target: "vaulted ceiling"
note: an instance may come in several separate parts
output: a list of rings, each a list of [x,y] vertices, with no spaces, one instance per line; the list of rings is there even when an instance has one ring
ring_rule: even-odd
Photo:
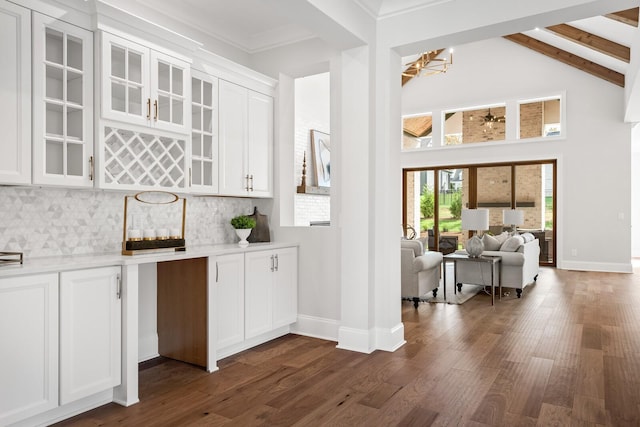
[[[519,33],[504,36],[504,38],[518,44],[612,83],[619,86],[624,87],[625,83],[625,76],[631,57],[631,47],[638,23],[639,9],[638,7],[602,16],[584,19]],[[412,77],[403,74],[402,85],[406,84]],[[415,58],[405,58],[409,64]]]

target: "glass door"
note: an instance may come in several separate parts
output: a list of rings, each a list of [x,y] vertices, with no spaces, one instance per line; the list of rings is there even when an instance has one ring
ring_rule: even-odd
[[[191,176],[191,185],[194,190],[202,190],[207,193],[217,193],[218,187],[217,160],[218,156],[217,107],[217,80],[194,71],[192,79],[192,97]]]
[[[102,36],[103,42],[102,46],[103,50],[102,109],[102,117],[148,126],[152,113],[151,99],[149,98],[148,61],[149,50],[143,46],[104,32]]]
[[[91,160],[93,152],[93,133],[92,106],[93,100],[92,33],[71,25],[40,14],[34,14],[34,84],[33,88],[34,102],[34,183],[39,184],[78,186],[92,186]]]
[[[489,230],[484,231],[495,235],[515,229],[518,233],[530,232],[540,241],[540,265],[555,265],[556,179],[556,161],[541,161],[503,164],[456,166],[438,168],[405,170],[403,177],[403,222],[416,230],[425,243],[425,249],[448,253],[463,248],[470,234],[461,229],[460,212],[465,208],[481,208],[489,210]],[[504,223],[504,211],[522,210],[523,221],[515,224]]]
[[[152,68],[151,100],[152,120],[152,125],[165,130],[184,133],[188,131],[187,113],[191,110],[187,103],[189,99],[188,95],[189,91],[188,85],[191,81],[189,64],[169,56],[151,50]]]

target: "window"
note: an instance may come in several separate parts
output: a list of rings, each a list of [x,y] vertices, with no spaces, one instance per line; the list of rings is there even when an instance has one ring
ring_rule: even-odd
[[[519,139],[560,136],[562,133],[561,100],[559,96],[547,99],[524,101],[519,102]]]
[[[432,125],[432,113],[425,113],[425,114],[413,116],[408,116],[403,118],[403,130],[402,149],[407,150],[431,147],[433,143],[432,138],[432,134],[433,130]]]
[[[530,140],[544,138],[556,138],[564,136],[565,130],[564,95],[560,94],[531,99],[513,99],[488,105],[437,110],[427,113],[403,117],[403,129],[402,150],[406,151],[436,147],[446,147],[489,142],[504,142],[513,143],[523,140]]]

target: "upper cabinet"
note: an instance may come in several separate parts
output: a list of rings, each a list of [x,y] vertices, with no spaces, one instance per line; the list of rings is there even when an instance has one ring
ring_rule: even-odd
[[[2,151],[0,158],[0,184],[27,184],[31,182],[31,56],[30,11],[7,1],[0,0],[0,55],[3,59],[3,65],[0,69],[0,111],[0,128],[3,134]]]
[[[273,160],[273,98],[238,85],[220,79],[219,86],[219,151],[220,155],[219,168],[219,194],[226,195],[260,197],[271,197],[273,192],[272,164]]]
[[[41,14],[33,13],[33,184],[60,185],[75,187],[89,187],[93,185],[93,41],[93,36],[91,32]]]
[[[192,130],[191,137],[191,152],[190,187],[192,192],[214,194],[218,192],[218,79],[195,70],[192,74],[191,96],[192,100],[191,115]]]
[[[184,61],[106,32],[102,32],[102,104],[102,118],[109,119],[184,134],[189,134],[190,92],[190,64]]]

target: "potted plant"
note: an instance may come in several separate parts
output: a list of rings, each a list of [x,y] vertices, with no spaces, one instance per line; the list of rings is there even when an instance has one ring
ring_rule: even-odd
[[[235,217],[231,219],[230,223],[234,228],[236,233],[240,239],[239,246],[244,247],[248,246],[248,242],[247,239],[250,234],[252,229],[256,226],[256,220],[245,215],[241,215]]]

